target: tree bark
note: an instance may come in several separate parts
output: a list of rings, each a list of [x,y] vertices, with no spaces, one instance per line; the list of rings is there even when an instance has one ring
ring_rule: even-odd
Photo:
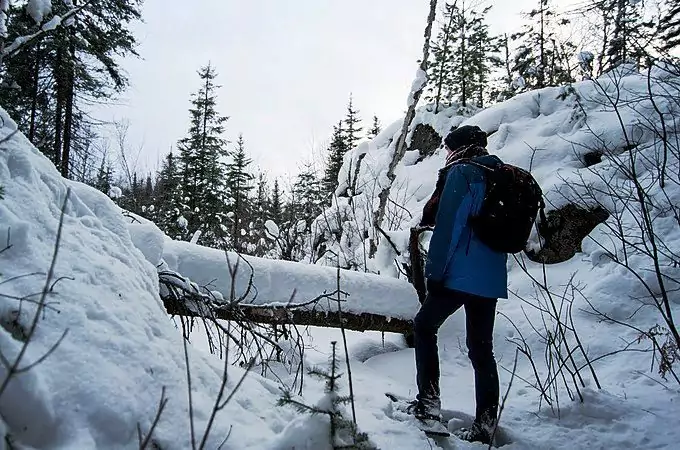
[[[39,91],[39,85],[41,57],[41,45],[39,41],[36,45],[35,54],[35,63],[33,76],[34,80],[32,95],[31,109],[30,124],[28,137],[32,144],[36,144],[35,139],[37,108],[37,103]]]
[[[445,65],[447,57],[448,51],[448,47],[452,31],[454,16],[453,10],[456,8],[456,1],[454,1],[449,18],[447,25],[444,31],[445,33],[445,37],[443,45],[444,51],[444,56],[442,57],[441,64],[439,68],[439,78],[437,82],[437,91],[435,105],[435,114],[437,114],[439,107],[442,93],[442,89],[444,80],[444,75]]]
[[[413,325],[412,321],[387,317],[370,313],[357,314],[344,311],[340,314],[337,310],[331,312],[300,308],[290,308],[282,306],[253,306],[242,304],[240,305],[213,309],[212,313],[216,319],[227,320],[248,321],[261,324],[284,325],[314,326],[330,328],[343,328],[356,331],[376,331],[411,334]],[[185,304],[168,298],[162,298],[168,314],[192,317],[200,317],[201,313],[187,308]]]
[[[386,174],[390,184],[382,188],[379,194],[379,207],[374,213],[374,217],[373,224],[376,231],[370,241],[369,257],[372,258],[375,254],[377,250],[377,246],[376,237],[378,234],[377,230],[381,227],[391,189],[391,186],[396,177],[395,172],[397,165],[403,158],[406,151],[406,139],[411,123],[415,117],[417,104],[421,96],[426,83],[423,83],[422,87],[413,94],[413,98],[403,123],[400,135],[396,143],[394,153]],[[437,0],[431,0],[428,19],[424,34],[425,39],[423,51],[423,57],[420,66],[422,72],[427,73],[432,26],[435,19],[436,13]]]
[[[56,95],[55,118],[54,128],[55,136],[53,143],[54,162],[55,166],[60,167],[61,160],[63,121],[62,123],[64,105],[63,66],[63,53],[61,47],[58,47],[56,54],[56,64],[54,76],[56,87]]]
[[[61,176],[68,179],[70,175],[70,158],[72,143],[73,122],[75,89],[74,82],[75,84],[75,48],[73,31],[71,31],[69,50],[69,60],[67,64],[66,87],[65,118],[64,123],[62,159],[61,162]]]

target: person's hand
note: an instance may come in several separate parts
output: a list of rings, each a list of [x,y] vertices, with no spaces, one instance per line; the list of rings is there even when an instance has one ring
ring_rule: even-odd
[[[442,293],[445,289],[443,281],[437,280],[427,279],[426,284],[428,293],[434,294],[438,294]]]

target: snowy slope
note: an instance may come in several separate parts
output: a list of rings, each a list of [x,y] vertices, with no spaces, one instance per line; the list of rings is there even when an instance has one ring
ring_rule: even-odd
[[[161,449],[191,449],[182,336],[167,317],[158,294],[156,266],[172,268],[202,284],[209,284],[224,295],[231,289],[224,267],[225,253],[167,239],[152,223],[130,223],[107,197],[88,187],[61,179],[53,165],[17,133],[0,145],[0,185],[6,189],[0,204],[0,236],[8,236],[10,249],[0,240],[0,347],[5,359],[16,356],[36,308],[33,296],[22,302],[18,321],[19,299],[41,291],[53,252],[61,206],[70,187],[55,274],[56,284],[27,351],[25,364],[38,360],[68,330],[55,352],[27,373],[16,377],[0,396],[0,430],[20,444],[46,449],[137,448],[137,424],[148,431],[164,385],[168,402],[154,436]],[[419,110],[415,124],[430,124],[440,135],[463,123],[477,124],[490,133],[490,149],[508,161],[531,169],[546,192],[551,208],[558,208],[578,195],[582,179],[596,186],[602,180],[584,166],[581,156],[602,144],[617,150],[626,144],[626,133],[631,133],[642,156],[640,178],[654,201],[680,203],[678,183],[670,183],[664,192],[656,186],[654,164],[660,150],[652,135],[635,126],[655,114],[646,97],[646,78],[628,72],[617,84],[612,77],[575,85],[572,93],[556,88],[527,93],[476,114],[452,108],[435,115],[426,107]],[[538,393],[524,380],[532,380],[532,368],[522,356],[501,422],[506,449],[673,448],[680,439],[680,428],[673,426],[680,399],[678,388],[649,369],[651,354],[627,351],[594,362],[603,389],[597,389],[591,376],[585,374],[584,402],[572,401],[561,391],[559,411],[538,403]],[[430,441],[412,423],[401,421],[383,394],[385,390],[414,395],[414,351],[405,349],[399,337],[364,334],[348,335],[359,427],[382,449],[483,448],[456,440]],[[601,322],[588,313],[584,298],[611,316],[623,320],[639,308],[636,298],[643,294],[639,280],[607,258],[602,245],[611,245],[605,226],[599,226],[583,244],[582,252],[567,262],[545,267],[548,284],[558,290],[573,278],[583,297],[575,295],[573,312],[576,328],[591,359],[614,352],[638,338],[633,330]],[[225,448],[326,449],[327,420],[296,415],[291,409],[273,407],[279,395],[277,384],[252,373],[218,418],[206,448],[214,448],[231,431]],[[347,153],[338,191],[353,190],[353,199],[341,196],[317,224],[326,237],[326,245],[341,256],[341,264],[362,266],[368,242],[364,239],[401,123],[395,123],[374,139]],[[376,258],[368,261],[368,268],[384,276],[343,273],[343,288],[351,290],[347,306],[357,311],[369,308],[396,317],[409,317],[417,308],[413,291],[398,274],[392,263],[396,255],[383,241]],[[509,262],[511,299],[500,303],[495,346],[503,391],[507,389],[519,330],[536,354],[539,371],[543,371],[540,335],[533,329],[543,317],[518,298],[534,299],[535,288],[516,262]],[[418,222],[421,209],[433,189],[436,172],[445,159],[441,152],[420,161],[418,149],[411,149],[398,168],[385,228],[396,246],[404,249],[408,227]],[[249,259],[255,271],[256,303],[287,303],[292,289],[297,289],[299,301],[335,288],[335,271],[331,268]],[[472,372],[464,348],[464,320],[461,312],[446,323],[440,337],[443,401],[459,423],[466,423],[474,409]],[[212,356],[189,349],[197,433],[200,437],[218,390],[223,365]],[[339,331],[313,329],[305,358],[308,366],[325,362],[329,340],[339,340]],[[680,250],[680,231],[674,217],[658,215],[657,230],[671,249]],[[656,312],[645,308],[634,316],[634,325],[645,330],[659,322]],[[306,380],[305,401],[313,404],[322,396],[322,384]],[[616,167],[605,156],[596,169],[626,184]],[[3,112],[0,141],[17,128]],[[641,254],[631,254],[630,262],[644,271],[650,262]],[[680,278],[672,261],[662,260],[666,277]],[[668,117],[679,114],[673,101],[659,105]],[[228,391],[243,372],[231,366]],[[542,278],[542,266],[526,263],[530,274]],[[679,173],[675,156],[667,160],[669,173]],[[635,211],[622,215],[625,224],[635,225]],[[619,117],[607,101],[618,94]],[[677,313],[680,298],[673,291],[673,307]],[[661,71],[657,77],[680,83]],[[0,365],[0,384],[8,371]],[[347,393],[346,375],[342,379],[343,393]],[[642,275],[654,287],[653,276]],[[649,347],[643,340],[636,348]]]
[[[673,178],[662,191],[658,183],[661,148],[656,135],[645,126],[652,123],[661,128],[649,96],[646,75],[624,67],[593,82],[577,83],[572,92],[562,87],[529,92],[468,117],[454,107],[434,115],[429,107],[421,108],[411,129],[420,123],[431,125],[441,136],[460,124],[475,124],[489,133],[489,149],[506,161],[531,170],[545,191],[549,211],[563,206],[586,192],[585,186],[604,189],[604,180],[613,180],[624,192],[633,186],[610,157],[604,156],[601,163],[587,169],[583,155],[606,147],[626,159],[625,146],[632,141],[635,145],[636,165],[641,184],[655,205],[680,204],[677,155],[668,156],[667,171]],[[527,382],[515,380],[502,421],[514,445],[508,448],[673,448],[680,439],[680,430],[666,423],[678,414],[679,389],[670,376],[666,383],[650,366],[651,353],[625,352],[597,360],[594,366],[603,389],[598,390],[591,376],[585,373],[585,402],[572,402],[562,390],[559,414],[538,401],[538,393]],[[572,309],[576,328],[591,360],[622,349],[627,342],[636,342],[640,335],[632,329],[598,321],[587,302],[616,320],[626,320],[643,331],[661,322],[658,312],[651,308],[640,309],[640,298],[646,293],[641,278],[653,290],[658,289],[651,259],[635,251],[626,256],[641,275],[640,279],[607,257],[607,252],[622,253],[602,224],[583,243],[582,252],[565,263],[546,266],[547,285],[560,293],[571,279],[579,290],[574,296]],[[371,228],[370,222],[401,125],[395,122],[373,140],[349,152],[342,167],[339,193],[356,184],[353,198],[340,196],[318,222],[320,234],[326,234],[328,248],[360,265],[369,242],[360,233]],[[502,391],[507,388],[516,346],[508,340],[517,338],[519,329],[534,352],[540,371],[544,371],[542,342],[534,327],[541,327],[542,315],[520,299],[536,302],[534,284],[513,259],[509,262],[511,299],[499,303],[495,347],[501,370]],[[385,228],[399,248],[405,249],[409,227],[418,223],[422,207],[433,190],[437,171],[446,157],[441,150],[419,162],[418,148],[410,151],[398,166],[391,196],[395,205],[388,212]],[[465,354],[463,312],[446,322],[439,337],[444,407],[470,413],[474,412],[472,371]],[[370,358],[356,376],[362,377],[363,370],[377,372],[402,388],[402,393],[414,394],[414,369],[411,349]],[[676,256],[680,251],[680,227],[672,213],[655,214],[655,230]],[[670,92],[669,98],[679,98],[680,78],[656,67],[652,72],[652,93]],[[393,261],[399,259],[383,239],[375,259],[368,261],[368,269],[398,277]],[[680,312],[680,298],[671,279],[680,279],[680,270],[670,257],[660,257],[676,317]],[[672,117],[679,114],[677,103],[658,96],[657,105],[669,123],[668,132],[673,140],[680,132]],[[385,414],[386,407],[368,381],[361,406],[373,410],[372,422],[377,415]],[[634,230],[640,218],[635,207],[620,214],[623,226]],[[533,380],[531,367],[521,354],[517,374],[525,380]],[[599,203],[611,209],[615,203],[604,195],[583,199],[585,204]],[[541,281],[542,266],[527,261],[528,272]],[[392,448],[393,432],[384,432],[382,443]],[[344,217],[344,223],[330,223],[324,217]],[[360,157],[361,161],[358,180],[351,180]],[[650,348],[650,344],[643,339],[634,349]],[[332,236],[341,229],[343,235],[336,241]],[[408,448],[429,448],[426,442]],[[467,448],[462,442],[455,448]]]
[[[65,338],[50,356],[26,373],[15,375],[0,397],[0,422],[18,449],[20,444],[42,449],[103,449],[138,448],[137,425],[146,433],[154,417],[164,386],[168,401],[153,438],[161,449],[191,449],[186,379],[182,337],[168,318],[159,299],[157,271],[134,246],[119,208],[104,195],[87,186],[62,179],[53,165],[19,133],[9,136],[16,127],[3,111],[0,152],[0,186],[4,186],[5,198],[0,201],[0,247],[11,246],[0,254],[0,349],[4,358],[13,361],[23,344],[20,330],[28,330],[48,271],[55,244],[61,208],[69,188],[71,192],[65,209],[62,237],[54,269],[54,292],[48,296],[48,302],[20,368],[39,360],[67,330]],[[206,448],[215,448],[231,432],[226,448],[258,448],[284,426],[287,412],[273,408],[278,390],[275,384],[255,376],[246,378],[243,390],[219,414]],[[190,349],[192,388],[197,439],[201,438],[220,385],[223,364],[209,356]],[[243,372],[234,366],[229,371],[228,393]],[[0,384],[8,378],[6,365],[0,366]],[[3,433],[0,448],[6,448]]]

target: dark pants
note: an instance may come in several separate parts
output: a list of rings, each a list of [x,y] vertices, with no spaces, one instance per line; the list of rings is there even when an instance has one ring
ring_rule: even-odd
[[[445,320],[463,305],[465,309],[466,319],[466,343],[468,350],[468,356],[472,363],[475,375],[476,407],[476,421],[488,422],[496,419],[499,399],[499,383],[496,363],[493,352],[493,330],[497,300],[473,295],[457,291],[444,290],[435,294],[429,294],[420,309],[414,320],[414,338],[418,388],[419,392],[418,397],[425,404],[439,404],[440,391],[439,384],[440,373],[437,340],[437,332]]]

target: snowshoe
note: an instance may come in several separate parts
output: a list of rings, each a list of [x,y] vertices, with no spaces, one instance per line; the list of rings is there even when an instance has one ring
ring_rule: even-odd
[[[384,394],[393,402],[393,409],[407,416],[405,418],[411,417],[415,419],[415,423],[417,427],[428,435],[444,437],[449,437],[450,433],[446,424],[442,420],[441,414],[436,414],[428,413],[417,400],[409,399],[388,392]],[[400,418],[393,417],[398,420]]]
[[[473,424],[469,427],[460,428],[453,433],[456,437],[469,442],[479,442],[486,445],[492,444],[493,427],[483,425],[477,422],[473,422]]]

